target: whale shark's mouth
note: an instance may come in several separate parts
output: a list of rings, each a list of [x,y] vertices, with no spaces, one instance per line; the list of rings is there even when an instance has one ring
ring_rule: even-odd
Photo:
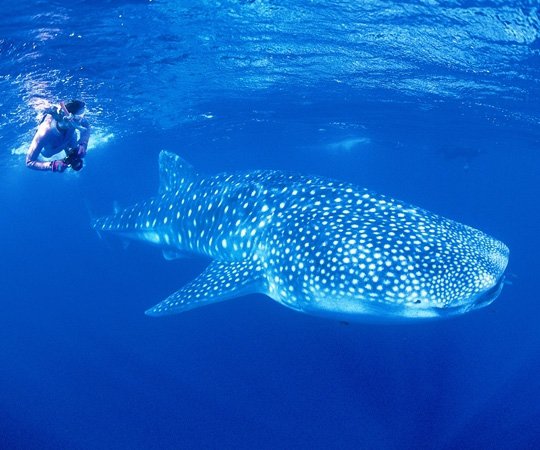
[[[495,285],[479,295],[474,302],[474,309],[476,309],[487,306],[493,302],[500,294],[504,285],[504,281],[505,277],[501,276]]]
[[[463,314],[467,312],[485,307],[492,303],[500,294],[504,285],[504,276],[501,276],[493,286],[482,292],[456,303],[450,304],[444,307],[419,307],[415,305],[403,309],[402,316],[408,318],[424,318],[428,319],[433,318],[441,318],[450,317]]]
[[[450,316],[464,313],[470,311],[480,309],[489,305],[499,296],[505,283],[504,282],[504,275],[502,275],[493,286],[484,291],[457,304],[452,304],[447,307],[440,309],[439,314],[440,317]]]

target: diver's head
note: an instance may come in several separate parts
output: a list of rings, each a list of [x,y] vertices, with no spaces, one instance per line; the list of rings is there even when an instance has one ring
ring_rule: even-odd
[[[77,126],[84,116],[85,108],[85,102],[79,100],[73,99],[65,104],[60,102],[60,110],[64,114],[62,118],[57,121],[57,125],[60,129],[65,130],[71,128],[77,128]]]
[[[84,114],[85,106],[85,102],[80,100],[74,99],[73,99],[64,105],[67,111],[75,116]]]

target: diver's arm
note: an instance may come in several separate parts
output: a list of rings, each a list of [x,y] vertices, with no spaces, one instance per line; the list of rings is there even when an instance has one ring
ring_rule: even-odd
[[[80,135],[78,143],[80,144],[83,143],[83,144],[87,145],[90,137],[91,128],[89,122],[85,119],[83,119],[80,124],[78,128],[80,132]]]
[[[43,147],[43,140],[44,136],[39,128],[34,137],[26,155],[26,166],[31,169],[38,170],[53,170],[53,166],[52,161],[39,161],[38,158]]]
[[[80,124],[78,128],[80,134],[78,142],[79,150],[79,155],[83,157],[85,156],[88,144],[90,138],[91,128],[89,123],[87,120],[83,119]]]

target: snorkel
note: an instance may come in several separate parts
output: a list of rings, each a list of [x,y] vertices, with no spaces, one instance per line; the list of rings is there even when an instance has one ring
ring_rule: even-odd
[[[64,113],[65,116],[68,120],[72,118],[72,114],[68,111],[65,105],[65,102],[61,101],[59,104],[59,105],[61,109]]]

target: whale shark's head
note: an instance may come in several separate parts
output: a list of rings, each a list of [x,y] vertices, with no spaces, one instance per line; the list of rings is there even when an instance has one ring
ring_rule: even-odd
[[[288,306],[314,314],[354,321],[394,321],[442,318],[454,316],[487,306],[500,294],[503,286],[504,272],[508,263],[509,250],[503,243],[474,228],[416,209],[406,208],[396,203],[378,216],[376,222],[372,221],[376,211],[361,215],[363,222],[352,223],[350,230],[341,231],[339,217],[327,222],[327,229],[321,234],[331,236],[327,241],[319,234],[307,256],[305,251],[299,255],[291,251],[277,262],[275,296]],[[300,295],[291,294],[278,284],[284,273],[297,291],[309,292],[308,301],[304,301]],[[296,241],[303,242],[302,235],[287,245],[295,247]],[[302,261],[303,272],[298,272],[298,261]],[[305,226],[312,226],[310,221]]]
[[[356,297],[338,293],[339,303],[325,292],[315,296],[317,301],[300,307],[306,312],[349,321],[372,322],[392,322],[425,319],[441,319],[459,315],[488,306],[499,296],[504,285],[504,272],[508,263],[509,251],[504,244],[476,230],[466,227],[474,236],[469,235],[460,244],[458,239],[445,247],[446,256],[430,250],[423,253],[417,249],[416,254],[419,258],[419,264],[403,255],[398,256],[394,265],[390,264],[391,259],[384,261],[387,272],[379,272],[374,276],[367,275],[360,271],[356,271],[356,276],[351,278],[351,287],[361,286],[362,291],[361,298],[365,301],[358,301]],[[369,284],[361,282],[367,278]]]
[[[504,273],[508,263],[509,255],[509,250],[506,245],[482,233],[481,238],[482,243],[476,249],[476,264],[469,268],[472,279],[471,287],[472,291],[469,295],[458,297],[442,308],[439,314],[442,316],[460,314],[473,310],[482,308],[490,304],[499,296],[504,284]],[[459,284],[459,276],[456,274],[456,284]]]
[[[465,238],[461,241],[457,238],[452,244],[451,248],[457,257],[458,253],[461,259],[445,258],[433,262],[437,269],[433,272],[426,289],[431,291],[431,301],[414,300],[405,307],[403,313],[404,317],[419,318],[424,317],[443,318],[461,314],[488,306],[499,296],[504,284],[504,273],[508,263],[509,255],[509,249],[505,244],[469,227],[464,227],[466,231]],[[445,270],[445,263],[449,263],[448,270]],[[426,273],[430,274],[429,268]]]

